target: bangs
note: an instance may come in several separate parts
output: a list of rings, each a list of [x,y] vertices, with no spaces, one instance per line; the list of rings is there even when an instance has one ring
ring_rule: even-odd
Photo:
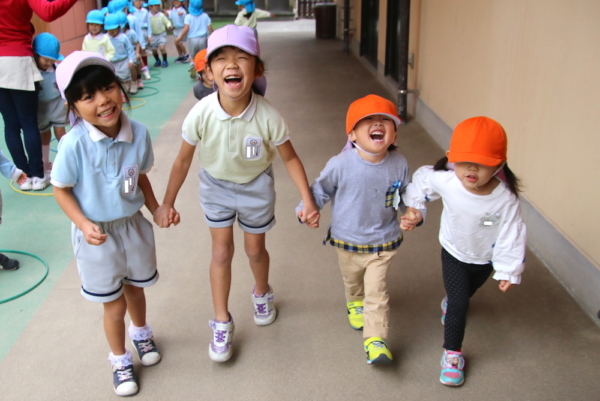
[[[86,94],[92,94],[99,90],[103,89],[113,83],[117,83],[122,88],[122,86],[119,80],[111,70],[105,67],[97,65],[92,65],[80,69],[73,76],[69,85],[65,90],[65,96],[69,106],[80,100]]]

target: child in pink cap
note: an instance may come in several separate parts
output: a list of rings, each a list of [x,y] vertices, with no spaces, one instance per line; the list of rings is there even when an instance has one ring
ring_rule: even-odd
[[[183,139],[180,151],[174,163],[163,203],[154,215],[155,221],[161,227],[179,223],[179,216],[174,207],[177,194],[187,175],[197,145],[201,143],[199,154],[202,166],[200,173],[200,200],[212,238],[212,255],[209,273],[216,317],[208,322],[213,331],[213,338],[209,345],[209,357],[220,363],[231,357],[234,325],[228,306],[233,252],[233,225],[236,219],[244,234],[244,247],[256,282],[251,296],[254,306],[254,321],[258,326],[270,325],[276,318],[273,290],[269,283],[269,255],[265,247],[265,235],[275,224],[274,208],[275,198],[272,164],[275,154],[279,153],[304,202],[301,220],[313,226],[318,226],[319,213],[312,198],[303,166],[290,141],[288,126],[282,117],[264,98],[266,82],[263,76],[264,68],[258,44],[252,29],[242,26],[229,25],[215,31],[208,39],[206,71],[217,87],[217,92],[205,97],[194,106],[183,123]]]

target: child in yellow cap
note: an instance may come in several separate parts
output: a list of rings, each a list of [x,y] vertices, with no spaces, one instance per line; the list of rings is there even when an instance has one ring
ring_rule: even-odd
[[[421,220],[427,202],[442,198],[444,206],[442,214],[439,238],[442,246],[442,266],[444,283],[447,295],[442,302],[442,322],[444,326],[444,352],[441,362],[440,383],[450,386],[461,386],[464,382],[464,361],[462,349],[469,300],[495,270],[493,278],[499,281],[499,289],[505,293],[513,284],[519,284],[524,266],[526,246],[526,228],[521,216],[518,197],[519,182],[506,163],[507,141],[505,131],[499,123],[487,117],[474,117],[461,122],[454,130],[448,153],[433,166],[423,166],[414,173],[413,180],[402,197],[408,208],[401,224],[403,230],[412,230]]]
[[[400,195],[407,186],[409,179],[409,170],[406,159],[396,149],[397,128],[400,123],[394,103],[375,95],[369,95],[352,103],[349,108],[346,120],[347,145],[341,153],[331,158],[311,187],[317,208],[322,209],[328,201],[332,201],[331,222],[323,245],[329,242],[336,249],[345,287],[349,322],[352,328],[363,331],[364,347],[368,364],[385,364],[391,362],[392,356],[386,342],[389,331],[389,298],[387,291],[386,275],[395,254],[402,241],[397,212],[401,199]],[[301,204],[296,212],[302,217],[299,211]],[[356,205],[360,205],[359,213]]]

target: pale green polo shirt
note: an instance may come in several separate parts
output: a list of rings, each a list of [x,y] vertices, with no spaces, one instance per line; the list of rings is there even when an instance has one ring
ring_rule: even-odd
[[[182,138],[191,145],[195,146],[200,142],[199,158],[202,166],[212,177],[241,184],[250,182],[270,166],[276,154],[276,147],[289,140],[289,129],[283,118],[271,105],[268,101],[261,96],[253,93],[248,107],[237,117],[230,116],[222,108],[219,102],[217,91],[198,102],[190,111],[184,121],[182,129]]]

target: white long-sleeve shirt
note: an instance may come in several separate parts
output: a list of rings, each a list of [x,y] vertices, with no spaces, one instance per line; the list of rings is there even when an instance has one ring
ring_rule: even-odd
[[[487,264],[491,262],[495,271],[493,278],[497,280],[506,280],[513,284],[519,284],[524,266],[526,246],[526,227],[521,216],[518,198],[512,194],[503,181],[488,195],[477,195],[468,191],[452,171],[434,171],[432,166],[423,166],[414,173],[412,181],[402,196],[405,205],[421,210],[426,209],[426,203],[441,198],[444,206],[441,218],[439,240],[442,246],[453,256],[463,262],[471,264]]]

